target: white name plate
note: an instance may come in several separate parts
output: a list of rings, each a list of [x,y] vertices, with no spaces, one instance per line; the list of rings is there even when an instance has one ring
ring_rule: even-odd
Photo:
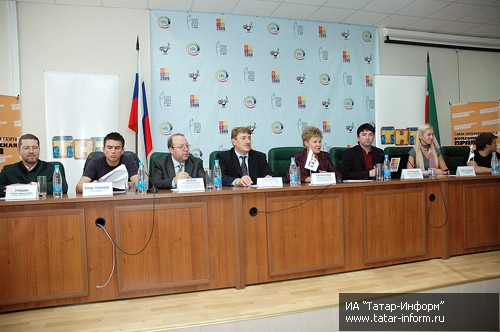
[[[257,178],[257,188],[282,188],[283,186],[283,182],[282,177],[270,177],[268,178]]]
[[[311,176],[311,180],[310,184],[313,185],[319,185],[336,184],[336,177],[334,172],[329,172],[325,173],[312,173]]]
[[[203,192],[205,191],[205,187],[204,183],[203,178],[190,178],[186,179],[178,179],[177,182],[177,188],[178,192]]]
[[[421,169],[417,168],[413,169],[403,169],[401,175],[401,179],[403,180],[422,179],[423,179],[423,174]]]
[[[456,176],[462,177],[471,176],[476,176],[475,171],[473,166],[459,166],[458,168],[457,166]]]
[[[6,192],[5,199],[6,201],[21,200],[31,200],[38,199],[38,188],[37,184],[24,184],[22,185],[12,185],[6,186]]]
[[[83,188],[82,193],[83,197],[94,197],[109,196],[113,196],[113,191],[112,182],[93,182],[89,183],[83,183]]]

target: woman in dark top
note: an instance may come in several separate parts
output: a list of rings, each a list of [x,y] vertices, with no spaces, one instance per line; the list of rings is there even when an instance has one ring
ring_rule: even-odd
[[[302,183],[310,183],[311,179],[311,173],[326,172],[335,172],[336,178],[341,179],[342,177],[340,172],[332,165],[328,152],[321,151],[322,143],[322,132],[316,127],[312,126],[308,126],[303,129],[302,136],[303,145],[305,146],[305,150],[295,153],[293,156],[298,167],[300,167],[300,179]],[[319,163],[317,170],[313,171],[305,167],[309,151],[312,151],[313,157],[317,159]],[[289,182],[290,178],[288,171],[285,179]]]

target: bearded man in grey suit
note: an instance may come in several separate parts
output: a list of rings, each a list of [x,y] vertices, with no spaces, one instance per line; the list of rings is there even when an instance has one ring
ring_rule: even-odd
[[[169,138],[167,143],[170,154],[165,157],[154,160],[154,169],[151,180],[154,187],[158,189],[168,189],[177,188],[177,179],[196,178],[205,178],[205,173],[202,160],[191,155],[190,154],[190,146],[187,140],[183,134],[177,133]]]

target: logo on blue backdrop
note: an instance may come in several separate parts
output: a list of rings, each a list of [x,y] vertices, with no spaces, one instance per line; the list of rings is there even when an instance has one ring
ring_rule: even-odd
[[[304,72],[301,76],[297,76],[296,79],[300,84],[303,84],[306,79],[305,73]]]
[[[200,75],[200,73],[198,69],[197,68],[196,73],[194,72],[188,74],[189,78],[193,81],[191,82],[197,82],[197,79]]]
[[[253,22],[249,22],[251,23],[245,24],[241,27],[245,30],[246,30],[247,33],[250,33],[253,27]]]
[[[192,117],[189,122],[189,126],[191,135],[196,134],[202,133],[201,132],[201,122],[197,121],[195,121]]]
[[[295,21],[293,25],[293,29],[295,37],[300,36],[302,36],[304,33],[303,25],[300,25]]]
[[[170,108],[171,104],[171,96],[167,95],[162,91],[159,96],[159,100],[160,108],[162,111],[166,111],[169,106]]]
[[[270,55],[273,56],[274,59],[277,59],[280,52],[278,47],[276,50],[272,50],[270,51]]]
[[[254,82],[255,80],[255,71],[247,69],[249,68],[247,66],[244,70],[244,78],[246,82]]]
[[[157,23],[160,28],[165,29],[169,28],[171,23],[171,20],[166,16],[161,16],[157,19]]]
[[[354,107],[354,101],[350,98],[346,98],[343,103],[346,110],[352,110]]]
[[[279,26],[278,24],[273,22],[274,23],[270,23],[267,27],[267,29],[270,34],[275,35],[279,34]]]
[[[363,41],[367,42],[371,42],[373,37],[372,36],[372,35],[370,31],[363,31],[362,33],[362,37]]]
[[[228,98],[226,95],[225,99],[218,99],[218,104],[221,105],[221,108],[226,108],[226,106],[228,102]]]
[[[198,18],[194,17],[193,18],[191,14],[188,14],[187,17],[187,26],[189,31],[191,29],[189,28],[197,29],[199,26],[199,22]]]
[[[216,44],[216,54],[219,56],[226,56],[227,54],[227,45],[223,44],[222,45],[220,41],[217,41]]]
[[[330,80],[331,80],[329,75],[325,73],[324,73],[320,75],[319,78],[320,83],[324,86],[328,86],[330,84]]]
[[[345,72],[343,74],[343,81],[345,86],[349,86],[353,84],[352,77],[352,75],[350,75]]]
[[[349,34],[350,36],[350,32],[347,28],[347,30],[340,33],[341,35],[344,39],[344,40],[348,40]]]
[[[282,133],[284,128],[283,124],[279,121],[275,121],[277,122],[272,123],[271,128],[272,132],[276,134],[280,134]]]
[[[320,61],[328,61],[328,52],[327,50],[323,50],[323,49],[321,46],[319,49],[319,57]]]
[[[370,56],[365,56],[364,58],[365,62],[368,62],[366,63],[371,64],[371,62],[373,58],[372,54],[368,55]]]
[[[250,108],[255,108],[256,104],[256,100],[255,97],[250,95],[244,98],[244,103],[245,107]]]
[[[329,109],[329,105],[331,104],[331,101],[329,97],[328,100],[324,101],[322,101],[322,105],[324,108],[325,109]]]
[[[227,82],[228,78],[228,74],[226,70],[222,69],[220,70],[218,70],[215,75],[216,75],[216,80],[220,82]]]
[[[304,60],[305,58],[305,51],[301,48],[299,48],[294,50],[294,55],[295,59],[300,60]]]
[[[193,56],[197,56],[199,54],[200,50],[200,49],[199,45],[195,43],[190,43],[192,44],[187,45],[186,49],[189,55]]]
[[[159,125],[159,130],[161,134],[167,136],[171,134],[173,129],[173,127],[169,122],[165,122]]]
[[[167,43],[167,45],[160,46],[159,49],[162,53],[164,55],[168,55],[168,51],[170,50],[170,43]]]
[[[281,108],[282,106],[282,97],[276,96],[274,92],[271,96],[271,105],[273,109],[277,108]]]

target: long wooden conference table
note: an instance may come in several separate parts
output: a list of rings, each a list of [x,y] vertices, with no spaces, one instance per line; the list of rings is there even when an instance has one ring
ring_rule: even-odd
[[[473,177],[441,177],[433,179],[381,182],[357,182],[318,187],[306,185],[271,189],[243,188],[225,188],[218,192],[179,193],[164,191],[154,194],[128,196],[119,194],[112,197],[84,198],[78,195],[56,199],[49,197],[45,200],[0,202],[0,312],[60,305],[234,287],[240,289],[247,285],[357,270],[402,263],[500,249],[500,176],[485,175]]]

